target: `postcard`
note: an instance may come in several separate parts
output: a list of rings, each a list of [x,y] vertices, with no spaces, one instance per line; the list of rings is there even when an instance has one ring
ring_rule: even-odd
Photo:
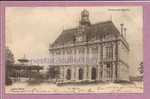
[[[97,97],[104,97],[104,99],[108,99],[109,96],[113,99],[116,97],[124,97],[121,99],[128,99],[132,97],[135,99],[142,99],[148,95],[148,75],[149,67],[146,65],[148,58],[144,56],[146,47],[148,49],[148,43],[148,24],[148,9],[150,9],[144,2],[141,3],[137,2],[125,3],[117,2],[113,3],[109,2],[108,3],[104,2],[19,2],[2,2],[1,11],[1,65],[1,87],[2,99],[19,99],[16,97],[29,98],[34,95],[38,99],[48,99],[53,97],[54,94],[57,97],[61,97],[65,96],[69,99],[72,95],[76,97],[83,96],[88,98]]]

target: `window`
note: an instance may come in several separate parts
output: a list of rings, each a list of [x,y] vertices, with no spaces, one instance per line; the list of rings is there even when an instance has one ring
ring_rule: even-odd
[[[112,46],[108,46],[107,48],[106,46],[106,58],[108,59],[113,58],[113,47]]]
[[[61,51],[60,50],[56,50],[56,55],[60,55],[61,53]]]
[[[67,49],[67,53],[69,56],[72,52],[72,49]]]
[[[79,54],[84,54],[84,48],[79,48]]]
[[[98,52],[98,48],[97,47],[93,47],[92,50],[92,54],[97,54]]]

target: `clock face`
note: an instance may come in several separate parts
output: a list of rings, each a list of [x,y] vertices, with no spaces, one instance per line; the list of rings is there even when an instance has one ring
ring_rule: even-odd
[[[77,36],[77,41],[82,41],[82,36]]]

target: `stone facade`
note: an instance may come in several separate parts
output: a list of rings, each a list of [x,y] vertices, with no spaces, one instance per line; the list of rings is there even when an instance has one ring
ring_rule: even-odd
[[[90,82],[95,81],[114,82],[125,81],[129,81],[129,67],[128,62],[129,46],[125,38],[125,30],[126,30],[121,23],[121,27],[120,31],[116,28],[112,21],[100,22],[101,23],[91,24],[91,23],[89,19],[89,13],[86,9],[81,12],[81,20],[78,27],[72,29],[64,30],[63,31],[53,44],[50,45],[49,49],[51,60],[51,62],[50,67],[54,67],[58,70],[57,74],[54,71],[54,75],[59,75],[58,76],[53,78],[64,83],[67,82],[80,82],[85,81]]]

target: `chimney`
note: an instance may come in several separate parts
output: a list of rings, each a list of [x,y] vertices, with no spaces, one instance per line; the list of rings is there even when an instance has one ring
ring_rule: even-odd
[[[123,37],[123,30],[124,24],[120,24],[121,28],[121,34]]]
[[[124,29],[124,37],[126,40],[126,33],[127,29],[125,27]]]

